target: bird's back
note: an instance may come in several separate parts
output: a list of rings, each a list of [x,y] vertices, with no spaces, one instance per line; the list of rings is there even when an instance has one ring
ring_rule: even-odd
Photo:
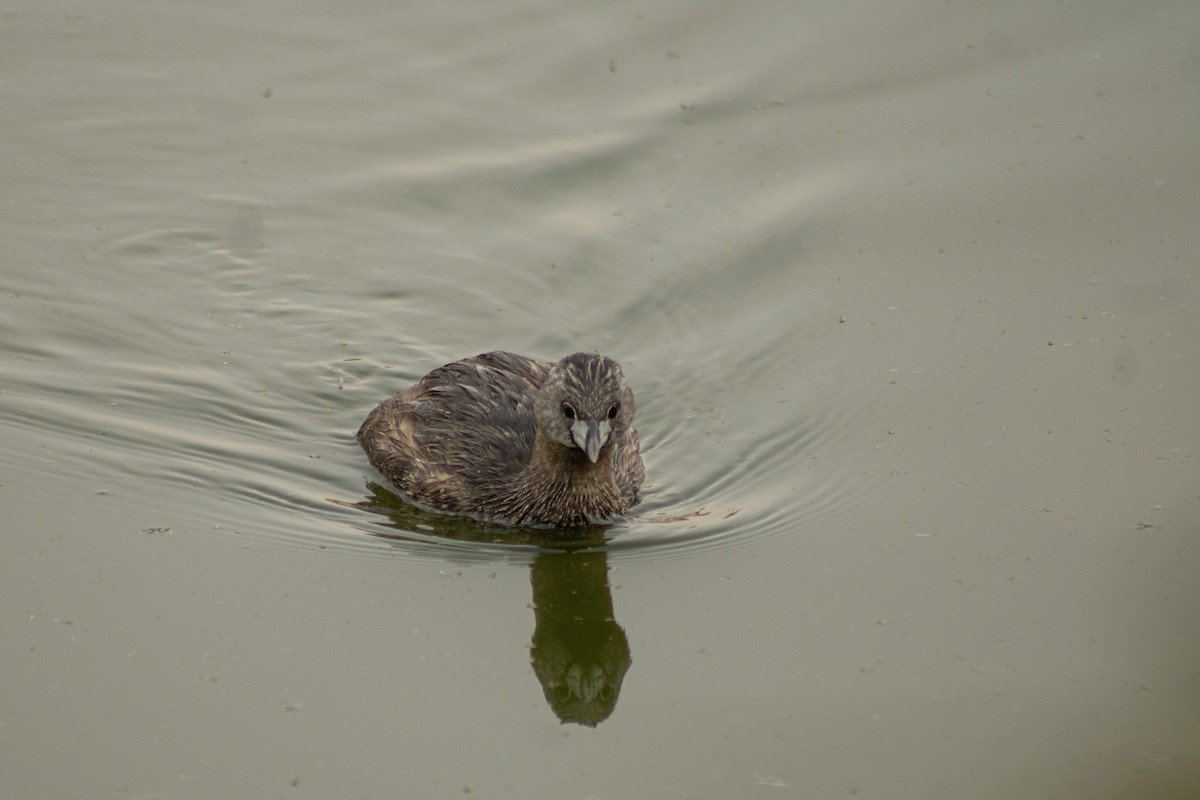
[[[553,365],[500,350],[464,359],[433,370],[414,386],[382,403],[368,417],[356,434],[373,465],[400,490],[417,503],[449,511],[479,512],[480,498],[495,495],[530,463],[535,435],[534,398]]]

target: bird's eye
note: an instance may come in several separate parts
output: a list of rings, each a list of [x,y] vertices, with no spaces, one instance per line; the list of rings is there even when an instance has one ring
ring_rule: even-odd
[[[608,411],[607,416],[609,420],[615,419],[617,415],[620,410],[620,402],[612,405]]]
[[[573,421],[576,417],[576,413],[573,407],[568,403],[564,402],[561,407],[564,415],[567,419]]]

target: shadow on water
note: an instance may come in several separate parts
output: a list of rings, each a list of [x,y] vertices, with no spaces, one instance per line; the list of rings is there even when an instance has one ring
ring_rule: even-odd
[[[368,482],[367,487],[371,494],[367,500],[352,505],[382,516],[379,527],[368,531],[370,535],[394,542],[420,546],[467,545],[465,549],[478,550],[489,558],[497,554],[491,546],[499,546],[506,552],[523,549],[549,549],[568,552],[603,545],[606,540],[605,533],[610,527],[585,525],[569,529],[503,526],[465,517],[427,511],[406,502],[389,489],[375,482]]]
[[[718,512],[699,506],[684,512],[658,508],[651,498],[641,498],[624,520],[611,525],[582,525],[571,529],[503,526],[476,519],[430,511],[412,505],[383,485],[367,480],[368,497],[360,501],[329,500],[338,506],[357,509],[371,514],[372,524],[355,526],[373,538],[386,541],[400,548],[405,557],[434,557],[462,564],[490,563],[499,560],[531,560],[540,551],[569,552],[601,548],[612,557],[663,557],[728,545],[739,509]]]
[[[566,539],[562,530],[504,528],[473,520],[427,512],[406,503],[383,486],[370,483],[371,498],[358,505],[383,515],[389,523],[372,534],[403,547],[455,544],[495,555],[497,547],[533,552],[530,568],[535,627],[530,648],[531,664],[549,706],[561,722],[595,727],[614,712],[626,672],[632,662],[626,631],[615,621],[604,526],[586,526],[572,530]]]

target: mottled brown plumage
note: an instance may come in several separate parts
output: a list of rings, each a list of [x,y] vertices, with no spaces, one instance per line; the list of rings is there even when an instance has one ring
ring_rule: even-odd
[[[552,364],[497,350],[435,369],[415,385],[380,404],[366,419],[356,435],[372,464],[413,503],[439,510],[477,516],[505,524],[566,526],[604,522],[624,513],[635,502],[645,474],[633,423],[636,411],[633,396],[616,361],[596,354],[577,353]]]

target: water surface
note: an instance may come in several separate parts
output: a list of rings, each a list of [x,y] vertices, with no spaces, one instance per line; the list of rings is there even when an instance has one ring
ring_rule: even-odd
[[[1199,307],[1200,15],[1192,3],[666,3],[550,4],[106,3],[101,9],[55,0],[0,9],[5,200],[0,218],[0,565],[0,794],[16,797],[636,797],[1191,798],[1200,782],[1200,646],[1194,626],[1200,542]],[[596,349],[620,360],[637,396],[648,483],[628,522],[567,545],[413,512],[381,491],[352,434],[373,405],[442,363],[498,347],[545,359]]]

